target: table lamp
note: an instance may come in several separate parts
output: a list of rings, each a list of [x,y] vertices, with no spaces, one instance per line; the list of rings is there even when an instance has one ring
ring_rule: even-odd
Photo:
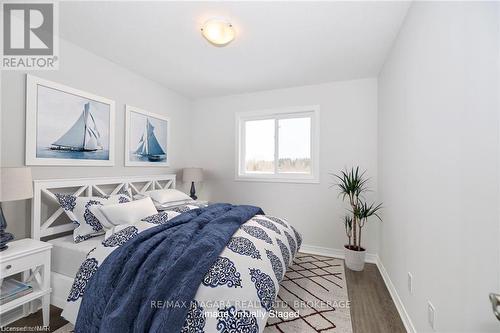
[[[33,193],[31,169],[26,167],[6,168],[2,167],[0,170],[0,251],[6,250],[8,246],[6,244],[14,238],[12,234],[5,231],[7,224],[2,209],[2,203],[4,202],[28,199],[33,197]]]
[[[184,168],[183,171],[183,182],[191,182],[190,197],[194,200],[198,199],[197,198],[195,191],[195,182],[199,182],[203,181],[203,175],[202,168]]]

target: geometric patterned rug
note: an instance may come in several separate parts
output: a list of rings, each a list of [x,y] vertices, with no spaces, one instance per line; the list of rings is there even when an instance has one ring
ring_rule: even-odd
[[[275,316],[269,318],[264,333],[303,333],[326,332],[352,333],[352,328],[347,289],[345,280],[344,261],[340,259],[302,253],[298,253],[293,263],[287,270],[285,277],[281,283],[275,308]]]

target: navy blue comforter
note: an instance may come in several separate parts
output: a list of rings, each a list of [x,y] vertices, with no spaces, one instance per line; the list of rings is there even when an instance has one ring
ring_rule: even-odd
[[[233,235],[242,224],[257,214],[264,214],[260,208],[252,206],[235,206],[228,204],[217,204],[205,208],[193,210],[182,214],[163,225],[146,230],[126,243],[109,255],[90,280],[82,301],[75,327],[75,332],[180,332],[189,307],[205,274],[217,259]],[[158,301],[172,301],[184,306],[159,308],[151,305]]]

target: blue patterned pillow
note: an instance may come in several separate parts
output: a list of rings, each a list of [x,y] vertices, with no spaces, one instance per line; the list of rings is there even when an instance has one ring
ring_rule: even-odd
[[[77,243],[85,240],[89,238],[101,235],[106,231],[100,221],[92,212],[90,208],[95,205],[105,205],[129,202],[130,201],[130,197],[124,194],[114,195],[106,197],[77,197],[73,195],[63,194],[56,193],[55,195],[61,207],[72,222],[78,226],[74,229],[73,235],[74,241]]]

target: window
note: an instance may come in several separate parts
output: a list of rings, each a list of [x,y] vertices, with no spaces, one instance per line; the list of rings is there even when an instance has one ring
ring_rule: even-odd
[[[236,117],[237,131],[237,180],[258,180],[292,182],[318,182],[319,158],[319,106],[309,106],[307,107],[297,107],[285,109],[238,113]]]

